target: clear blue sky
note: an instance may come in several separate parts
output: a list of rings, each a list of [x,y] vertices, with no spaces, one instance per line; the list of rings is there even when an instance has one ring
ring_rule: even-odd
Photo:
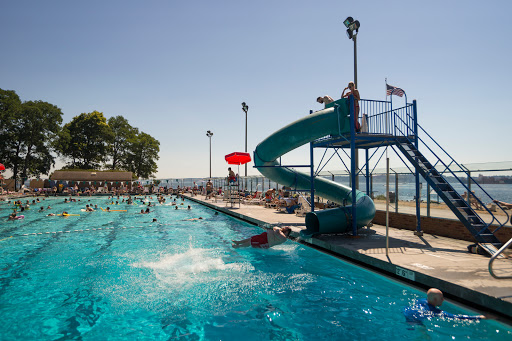
[[[418,99],[419,122],[459,163],[510,161],[511,93],[511,48],[512,22],[509,17],[512,7],[511,1],[265,1],[118,1],[3,1],[0,5],[1,52],[0,57],[0,88],[16,91],[23,101],[40,100],[47,101],[62,108],[65,123],[80,113],[98,110],[106,116],[123,115],[134,126],[158,139],[161,143],[158,178],[207,176],[209,156],[207,130],[212,130],[212,172],[214,176],[226,176],[225,154],[244,150],[244,131],[245,117],[240,104],[244,100],[249,106],[249,152],[269,134],[320,107],[315,101],[318,95],[328,94],[338,99],[347,82],[353,79],[353,44],[346,36],[342,21],[349,15],[362,22],[358,38],[358,85],[362,98],[385,99],[384,81],[403,88],[411,99]],[[282,159],[287,163],[303,163],[308,161],[308,149],[301,148]],[[342,169],[338,162],[329,168]],[[249,174],[259,174],[255,169],[249,168]]]

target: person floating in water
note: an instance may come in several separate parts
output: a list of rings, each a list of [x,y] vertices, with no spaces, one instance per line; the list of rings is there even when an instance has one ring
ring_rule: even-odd
[[[197,218],[184,219],[183,221],[198,221],[204,219],[201,217]]]
[[[436,288],[432,288],[427,291],[427,299],[420,299],[415,306],[410,307],[406,307],[402,310],[407,322],[420,323],[424,320],[431,317],[438,317],[455,319],[474,320],[483,319],[487,318],[483,315],[470,316],[472,315],[454,314],[448,313],[438,308],[438,307],[442,305],[444,298],[442,291]]]
[[[280,228],[278,227],[274,227],[259,235],[256,235],[246,239],[238,241],[232,240],[233,244],[232,245],[233,248],[239,248],[252,246],[254,248],[262,248],[266,249],[285,242],[291,231],[291,227],[284,227]]]

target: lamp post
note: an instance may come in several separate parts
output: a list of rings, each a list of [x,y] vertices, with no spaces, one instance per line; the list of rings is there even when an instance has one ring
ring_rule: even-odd
[[[213,135],[213,131],[212,133],[209,129],[206,134],[206,135],[209,139],[209,155],[210,153],[209,161],[210,159],[209,166],[209,176],[211,180],[211,138]]]
[[[242,109],[245,113],[245,119],[246,117],[245,124],[245,151],[247,154],[247,117],[248,117],[247,115],[249,107],[248,106],[245,102],[242,102]],[[247,162],[245,165],[245,177],[247,177]]]
[[[360,28],[360,24],[358,20],[354,20],[352,17],[348,17],[344,20],[344,24],[347,28],[346,32],[349,39],[353,40],[354,44],[354,84],[357,89],[357,43],[357,39],[358,29]]]
[[[343,22],[347,29],[346,33],[349,39],[353,40],[354,44],[354,85],[356,89],[358,88],[357,77],[357,39],[358,29],[360,28],[360,24],[358,20],[355,20],[351,17],[347,17]],[[356,168],[355,181],[356,185],[356,189],[359,189],[359,178],[357,174],[359,168],[358,163],[359,165],[358,158],[358,150],[355,151],[354,159]]]

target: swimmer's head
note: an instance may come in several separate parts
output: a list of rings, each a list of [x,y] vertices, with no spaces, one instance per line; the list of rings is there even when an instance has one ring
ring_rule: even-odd
[[[155,218],[154,217],[152,221],[154,222],[157,222],[157,219]]]
[[[427,299],[428,303],[434,306],[441,306],[444,300],[443,294],[440,289],[432,288],[427,291]]]
[[[291,232],[291,228],[289,227],[284,227],[280,230],[287,236],[289,236]]]
[[[216,215],[220,214],[216,211],[215,214]]]

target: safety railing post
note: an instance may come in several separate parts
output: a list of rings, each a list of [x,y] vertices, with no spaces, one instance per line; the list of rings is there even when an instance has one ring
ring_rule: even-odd
[[[430,183],[427,183],[427,217],[430,217],[431,195],[431,188]]]
[[[416,207],[417,225],[415,235],[422,236],[423,234],[421,227],[420,204],[421,200],[420,195],[420,176],[419,171],[416,167],[415,170],[416,194]],[[419,150],[418,139],[418,134],[417,111],[417,105],[416,100],[413,100],[413,114],[414,126],[413,124],[414,130],[414,144],[417,150]],[[416,158],[417,161],[417,157]]]
[[[373,192],[373,173],[370,173],[370,196],[373,200],[374,199]]]
[[[356,178],[357,174],[356,163],[355,132],[354,111],[355,109],[354,98],[352,94],[350,97],[350,133],[351,161],[351,171],[352,205],[352,231],[354,236],[357,235],[357,231],[356,202]]]
[[[369,163],[369,151],[370,150],[366,149],[366,161],[365,165],[366,169],[366,192],[369,197],[370,195],[370,180]]]
[[[314,194],[315,194],[314,189],[314,176],[315,178],[314,169],[314,159],[313,157],[314,153],[314,149],[312,141],[310,144],[310,171],[311,199],[310,206],[311,204],[311,212],[314,212],[315,205]]]
[[[398,213],[399,193],[399,188],[398,184],[399,182],[398,173],[395,172],[395,213]]]

